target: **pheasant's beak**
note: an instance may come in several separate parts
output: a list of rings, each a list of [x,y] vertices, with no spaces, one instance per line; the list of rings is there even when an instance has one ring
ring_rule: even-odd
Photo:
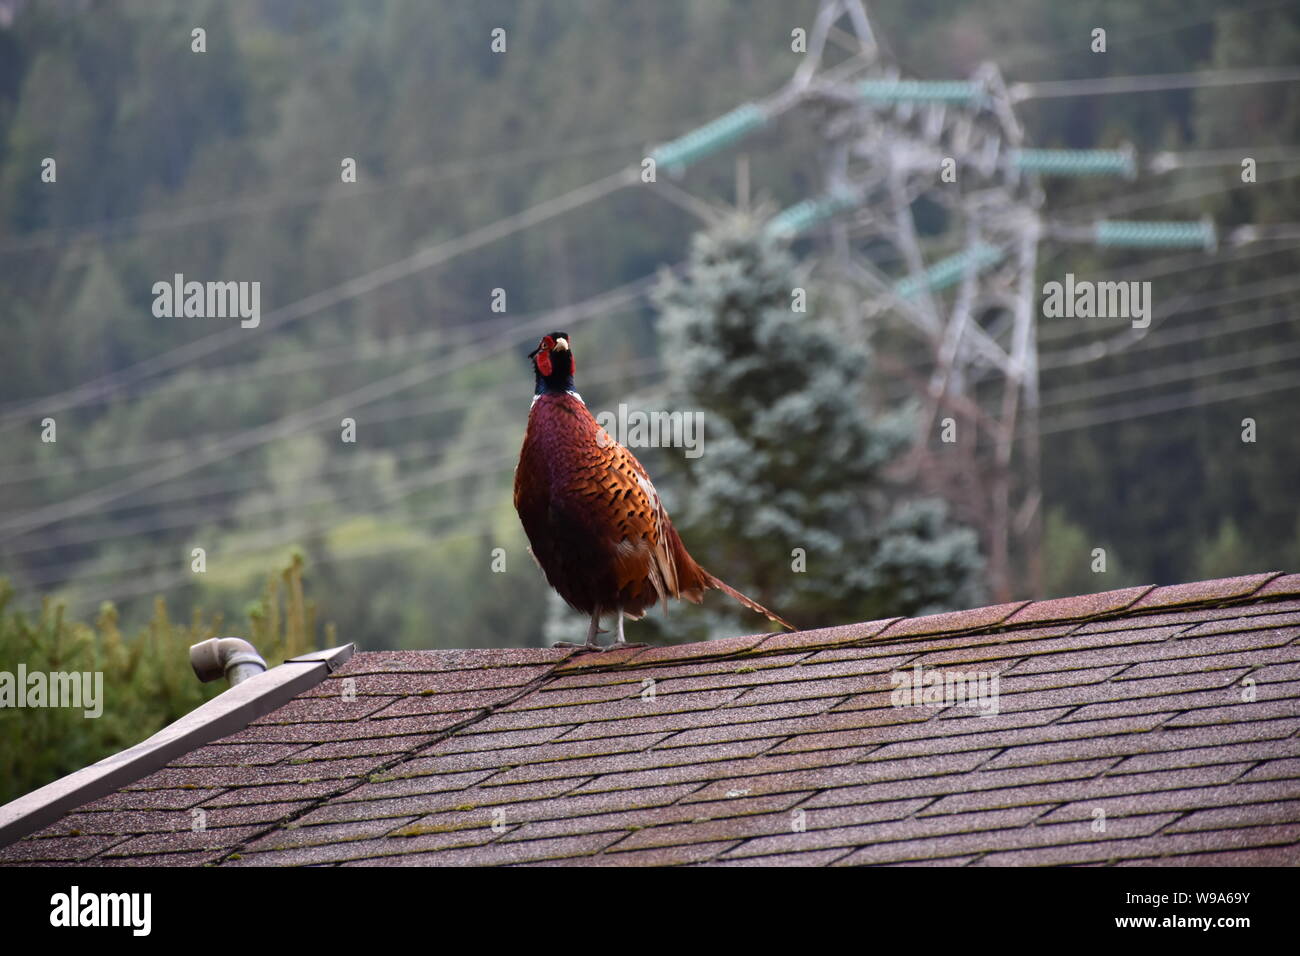
[[[569,351],[569,343],[565,338],[561,337],[555,340],[554,351],[560,352],[561,351]]]

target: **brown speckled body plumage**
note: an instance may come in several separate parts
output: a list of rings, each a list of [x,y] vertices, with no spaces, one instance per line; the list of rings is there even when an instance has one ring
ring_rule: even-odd
[[[700,603],[706,590],[716,588],[787,628],[791,625],[704,570],[690,556],[673,526],[647,473],[631,452],[608,436],[572,388],[572,358],[566,334],[558,332],[544,337],[533,357],[538,386],[515,475],[514,502],[535,557],[551,586],[574,608],[593,617],[593,626],[602,613],[640,618],[648,608],[671,597]]]

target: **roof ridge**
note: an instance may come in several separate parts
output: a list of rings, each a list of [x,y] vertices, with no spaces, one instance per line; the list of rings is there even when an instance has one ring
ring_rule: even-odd
[[[1276,571],[1167,586],[1145,585],[1071,597],[1016,602],[911,618],[901,617],[786,634],[759,634],[719,640],[581,655],[559,662],[557,673],[566,674],[632,669],[691,661],[763,658],[799,651],[816,652],[869,644],[910,643],[930,638],[1004,633],[1051,624],[1083,624],[1126,617],[1140,617],[1190,608],[1241,606],[1282,600],[1300,595],[1300,575]]]

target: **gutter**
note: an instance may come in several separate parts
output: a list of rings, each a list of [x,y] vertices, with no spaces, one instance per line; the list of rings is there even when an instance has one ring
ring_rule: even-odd
[[[318,684],[351,658],[356,645],[349,644],[294,657],[275,668],[251,675],[142,742],[0,806],[0,846],[7,845],[61,818],[65,813],[117,790],[167,765],[173,759],[199,747],[242,730],[253,721],[273,711]]]

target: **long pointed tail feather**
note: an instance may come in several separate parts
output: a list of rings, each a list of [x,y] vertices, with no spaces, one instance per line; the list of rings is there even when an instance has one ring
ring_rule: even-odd
[[[705,572],[711,586],[722,591],[746,607],[765,616],[770,620],[781,625],[792,632],[798,629],[776,614],[732,587],[720,579]]]

